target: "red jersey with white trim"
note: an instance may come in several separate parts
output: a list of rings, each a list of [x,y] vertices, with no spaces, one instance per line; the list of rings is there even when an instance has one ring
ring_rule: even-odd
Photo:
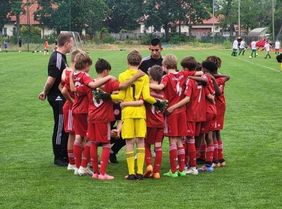
[[[164,116],[162,112],[158,110],[157,110],[155,106],[148,103],[145,103],[146,113],[146,117],[147,127],[162,128],[164,127]],[[159,91],[151,89],[150,90],[150,95],[156,99],[163,100],[164,100],[164,93],[163,91]]]
[[[66,68],[65,73],[65,79],[61,81],[61,85],[67,89],[69,94],[70,94],[70,95],[74,100],[74,94],[75,93],[71,92],[70,87],[70,77],[72,73],[72,69]],[[70,103],[67,99],[66,103]]]
[[[226,106],[226,103],[224,93],[225,81],[226,83],[225,78],[221,77],[217,77],[219,78],[216,78],[216,81],[219,87],[220,91],[221,94],[215,98],[216,106],[218,107],[222,106]]]
[[[205,94],[206,96],[210,94],[213,95],[215,95],[214,85],[213,84],[211,76],[207,74],[204,74],[203,77],[207,79],[207,84],[205,88]],[[207,104],[206,108],[206,112],[216,114],[216,108],[215,103],[211,102],[210,100],[206,99],[206,104]]]
[[[164,91],[165,99],[169,100],[168,101],[168,107],[169,107],[177,103],[183,99],[184,97],[185,82],[186,80],[184,74],[179,72],[176,72],[172,73],[168,73],[168,74],[163,76],[161,83],[165,86],[163,90]],[[185,105],[177,109],[171,114],[178,113],[185,111],[186,109]]]
[[[87,96],[90,91],[91,93],[91,87],[90,89],[87,85],[91,82],[93,81],[89,75],[87,73],[79,71],[75,71],[73,74],[73,78],[74,84],[77,89],[77,92],[75,92],[75,97],[73,105],[73,114],[77,114],[88,113],[88,105],[89,103],[88,98]]]
[[[98,101],[93,97],[93,94],[91,90],[88,94],[89,106],[88,120],[92,122],[110,122],[115,120],[113,109],[113,104],[112,100],[102,100],[102,99]],[[116,80],[109,80],[109,81],[104,84],[104,85],[99,88],[103,90],[103,91],[110,94],[114,91],[118,90],[119,89],[119,85],[120,83]]]

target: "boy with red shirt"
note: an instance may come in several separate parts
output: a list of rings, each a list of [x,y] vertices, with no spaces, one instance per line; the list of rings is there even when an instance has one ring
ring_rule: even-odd
[[[75,57],[79,52],[80,54],[81,50],[76,50],[71,53],[71,66],[70,68],[66,68],[62,73],[61,80],[61,84],[62,88],[61,91],[63,96],[65,97],[66,101],[63,106],[63,110],[64,128],[65,132],[69,134],[67,147],[68,159],[69,164],[68,165],[67,170],[74,170],[75,168],[75,164],[73,152],[73,145],[75,136],[74,133],[73,122],[72,109],[72,105],[74,101],[74,95],[70,90],[69,79],[73,71],[75,63]]]
[[[155,179],[160,179],[160,168],[162,160],[162,144],[164,135],[163,131],[164,125],[164,118],[163,113],[154,106],[148,103],[145,104],[146,109],[147,127],[147,135],[145,139],[145,153],[146,171],[143,177],[151,177]],[[161,67],[157,65],[153,65],[148,71],[150,82],[151,83],[159,84],[161,81],[163,75],[163,71]],[[150,89],[151,96],[159,100],[164,100],[164,96],[163,91],[158,91]],[[151,161],[151,145],[154,145],[154,149],[156,156],[155,155],[154,167],[152,166]]]
[[[110,144],[111,128],[111,122],[115,120],[114,116],[113,107],[113,101],[105,99],[96,100],[93,96],[92,92],[88,93],[89,104],[88,123],[88,127],[87,136],[91,142],[91,152],[90,150],[91,157],[94,173],[92,177],[93,178],[101,180],[111,180],[115,178],[107,174],[106,169],[108,164],[111,146]],[[102,87],[101,85],[101,90],[105,92],[110,94],[117,90],[127,87],[132,84],[135,80],[144,75],[145,74],[140,72],[124,83],[120,83],[116,80],[110,80],[106,82]],[[95,65],[97,76],[96,81],[98,81],[109,75],[111,68],[110,64],[106,60],[102,59],[98,59]],[[100,170],[98,170],[98,155],[97,151],[98,145],[102,145],[101,163]]]

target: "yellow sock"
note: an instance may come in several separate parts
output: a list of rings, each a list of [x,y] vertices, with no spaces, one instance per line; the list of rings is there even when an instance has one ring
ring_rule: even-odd
[[[282,71],[282,62],[280,65],[280,71]]]
[[[139,174],[143,174],[143,169],[145,157],[145,148],[137,148],[137,173]]]
[[[126,152],[126,158],[128,167],[128,171],[129,175],[134,174],[135,174],[134,165],[134,160],[135,162],[134,156],[134,152],[132,151],[128,152]]]

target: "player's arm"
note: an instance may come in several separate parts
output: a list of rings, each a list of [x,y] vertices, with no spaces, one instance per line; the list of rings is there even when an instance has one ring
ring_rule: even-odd
[[[220,78],[218,77],[223,78],[224,78],[225,82],[226,81],[230,80],[230,76],[223,74],[214,74],[212,75],[216,78]]]
[[[90,82],[86,85],[89,87],[93,89],[94,89],[101,86],[105,83],[111,79],[116,80],[116,78],[110,75],[109,75],[107,76],[106,76],[100,79],[93,81]]]
[[[203,77],[195,76],[188,76],[188,78],[192,79],[205,85],[207,83],[207,79]]]
[[[38,98],[43,101],[46,99],[46,95],[48,94],[50,90],[53,86],[56,79],[57,78],[51,77],[53,76],[48,76],[44,86],[43,91],[39,94]]]
[[[138,100],[136,101],[121,102],[120,104],[121,108],[129,106],[141,106],[145,103],[144,102],[143,100]]]
[[[206,96],[207,100],[208,100],[214,104],[215,104],[215,96],[211,94],[209,94]]]
[[[186,97],[182,99],[182,100],[175,104],[167,108],[168,109],[164,112],[167,114],[170,114],[171,113],[176,109],[182,107],[184,105],[185,105],[190,102],[190,97],[186,96]]]
[[[145,75],[145,73],[140,70],[138,70],[138,73],[137,73],[128,80],[119,84],[119,89],[126,89],[128,87],[139,78]]]
[[[120,138],[120,135],[122,127],[122,122],[120,119],[117,123],[117,124],[116,128],[111,130],[111,136],[115,138]]]
[[[215,92],[215,96],[220,96],[221,95],[221,91],[217,83],[215,78],[210,74],[209,74],[212,80]]]
[[[151,88],[155,90],[163,90],[165,87],[165,85],[161,83],[159,84],[150,83],[149,86]]]
[[[61,91],[62,94],[65,98],[67,100],[72,103],[73,103],[74,100],[73,99],[70,95],[68,89],[64,86]]]

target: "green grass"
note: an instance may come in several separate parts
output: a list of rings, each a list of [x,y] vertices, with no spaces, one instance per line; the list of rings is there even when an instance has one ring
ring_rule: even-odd
[[[37,97],[42,88],[47,76],[47,64],[49,57],[40,54],[22,53],[0,53],[0,98],[1,104],[0,113],[0,163],[1,167],[0,182],[0,208],[44,208],[48,209],[69,208],[81,209],[90,208],[233,208],[282,208],[281,198],[282,186],[281,173],[282,147],[282,135],[281,128],[282,116],[281,75],[278,65],[274,59],[264,60],[261,53],[257,59],[249,59],[247,55],[235,58],[230,56],[230,51],[222,50],[177,50],[165,49],[163,54],[174,53],[180,61],[184,56],[193,55],[200,61],[209,55],[219,55],[223,61],[222,72],[230,75],[231,79],[226,86],[227,110],[225,128],[222,134],[225,147],[225,157],[228,165],[222,169],[218,169],[213,173],[174,179],[162,177],[159,181],[149,180],[138,182],[128,182],[122,178],[127,172],[126,164],[123,151],[119,155],[120,164],[116,165],[109,165],[109,172],[116,177],[114,181],[108,182],[95,181],[87,177],[78,177],[69,172],[64,168],[58,168],[52,164],[51,136],[53,121],[51,109],[47,102],[40,102]],[[126,59],[127,51],[109,50],[98,50],[91,53],[92,58],[103,57],[110,61],[113,69],[112,74],[116,75],[126,68]],[[167,142],[164,146],[165,155],[163,161],[162,172],[169,170]],[[141,51],[145,56],[149,51]],[[90,74],[94,75],[94,68]]]

